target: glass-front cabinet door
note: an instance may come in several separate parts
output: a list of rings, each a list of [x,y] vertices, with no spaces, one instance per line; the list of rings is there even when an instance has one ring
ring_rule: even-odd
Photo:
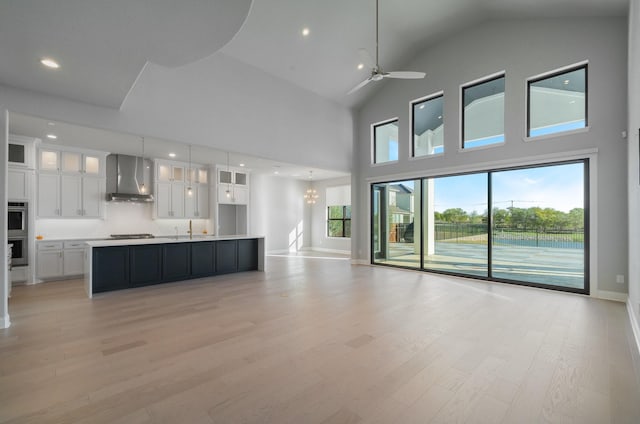
[[[247,174],[245,173],[239,172],[235,172],[235,184],[238,185],[247,185]]]
[[[84,158],[84,170],[86,174],[97,175],[101,174],[100,173],[100,160],[98,157],[89,155],[85,155]]]
[[[82,169],[82,156],[80,153],[72,152],[62,152],[62,171],[68,173],[81,173]]]
[[[157,176],[159,181],[171,181],[171,166],[167,164],[158,164],[157,172]]]
[[[39,150],[39,169],[42,171],[59,171],[60,167],[60,152],[58,151],[46,149]]]

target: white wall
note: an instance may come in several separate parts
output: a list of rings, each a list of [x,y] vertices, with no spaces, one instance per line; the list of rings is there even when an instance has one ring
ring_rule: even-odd
[[[314,205],[306,205],[311,211],[311,248],[316,250],[351,254],[351,238],[331,238],[327,237],[327,213],[326,190],[329,187],[343,186],[351,184],[351,177],[344,177],[335,179],[317,181],[313,182],[312,187],[316,190],[319,197]],[[352,215],[352,222],[357,222],[359,217]]]
[[[632,323],[635,324],[636,340],[640,349],[640,260],[640,206],[640,175],[639,150],[640,138],[638,129],[640,128],[640,0],[631,0],[630,5],[629,28],[629,39],[628,96],[629,106],[628,167],[629,171],[628,180],[629,226],[629,291],[628,308],[631,313]]]
[[[251,175],[251,207],[250,211],[251,233],[265,236],[266,248],[267,253],[282,253],[299,250],[304,247],[308,247],[311,240],[310,209],[305,207],[303,195],[306,188],[303,182],[287,178],[258,175]]]
[[[627,238],[626,145],[620,134],[627,127],[627,66],[627,21],[623,18],[594,18],[590,19],[555,19],[517,20],[486,22],[426,50],[405,68],[426,71],[425,80],[389,81],[356,115],[357,138],[354,147],[354,184],[352,188],[355,212],[361,219],[357,224],[356,237],[352,239],[354,256],[359,260],[369,261],[369,186],[372,181],[383,181],[444,172],[485,169],[499,163],[503,166],[535,157],[562,157],[571,152],[597,149],[597,174],[592,192],[598,194],[592,219],[596,228],[592,254],[597,254],[591,274],[591,289],[614,293],[612,297],[624,298],[628,286],[614,282],[617,274],[628,274]],[[585,60],[589,60],[589,131],[534,141],[524,141],[526,126],[526,78]],[[506,75],[505,114],[505,145],[473,151],[459,152],[460,122],[459,106],[460,84],[505,70]],[[409,126],[411,100],[429,95],[444,90],[444,137],[445,155],[410,161],[411,130]],[[396,164],[370,166],[370,124],[399,116],[400,161]]]
[[[177,226],[179,235],[186,235],[189,227],[189,219],[152,219],[154,204],[118,202],[106,202],[105,206],[106,210],[104,220],[96,219],[40,219],[36,220],[34,236],[40,235],[46,240],[61,238],[102,238],[107,237],[111,234],[123,234],[150,233],[156,235],[175,235]],[[192,219],[194,234],[201,234],[206,229],[211,235],[211,220]]]
[[[7,301],[8,291],[7,252],[8,250],[6,242],[8,236],[7,231],[8,224],[7,219],[7,207],[2,207],[0,210],[0,220],[1,224],[0,231],[0,240],[2,240],[0,250],[1,257],[0,258],[0,328],[6,328],[10,326],[10,319],[8,311],[8,299]],[[0,150],[0,187],[2,187],[2,194],[0,197],[3,205],[7,204],[7,181],[8,135],[8,112],[0,101],[0,142],[2,147]]]

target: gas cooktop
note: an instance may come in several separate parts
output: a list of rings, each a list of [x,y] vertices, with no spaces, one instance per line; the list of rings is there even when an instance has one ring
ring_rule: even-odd
[[[141,233],[139,234],[114,234],[110,235],[111,240],[112,239],[120,240],[129,239],[148,239],[155,238],[154,235],[146,233]]]

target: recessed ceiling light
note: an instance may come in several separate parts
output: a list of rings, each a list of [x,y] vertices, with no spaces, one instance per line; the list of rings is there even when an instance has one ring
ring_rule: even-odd
[[[564,86],[565,85],[568,85],[570,82],[571,81],[567,79],[563,81]]]
[[[364,64],[363,63],[359,63],[357,66],[358,71],[359,70],[362,70],[364,68]]]
[[[240,163],[239,165],[240,167],[244,167],[246,165],[244,163]]]
[[[177,156],[176,155],[175,153],[169,153],[169,157],[173,158]]]
[[[53,134],[49,133],[51,134],[47,134],[46,137],[50,139],[55,139],[53,140],[57,139],[57,135]]]
[[[424,109],[425,105],[423,104],[422,103],[419,107],[419,109]]]
[[[274,174],[277,175],[279,174],[279,171],[274,171]]]
[[[55,123],[53,122],[48,122],[47,125],[50,126],[55,126]]]
[[[306,28],[306,27],[302,29],[302,35],[305,37],[309,35],[310,33],[310,32],[309,28]]]
[[[569,100],[569,104],[574,104],[577,102],[575,100],[571,100],[570,102]]]
[[[49,68],[56,69],[58,69],[60,66],[56,61],[50,58],[42,58],[41,60],[40,58],[40,63],[45,66]]]
[[[440,115],[439,114],[438,119],[442,119],[442,115]]]

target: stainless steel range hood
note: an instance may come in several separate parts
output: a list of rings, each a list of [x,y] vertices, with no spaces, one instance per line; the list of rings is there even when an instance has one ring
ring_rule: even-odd
[[[153,182],[151,181],[152,171],[152,164],[150,160],[139,157],[117,154],[112,154],[107,156],[106,167],[107,178],[106,182],[107,196],[107,200],[111,201],[130,202],[153,202],[154,198],[152,192]]]

